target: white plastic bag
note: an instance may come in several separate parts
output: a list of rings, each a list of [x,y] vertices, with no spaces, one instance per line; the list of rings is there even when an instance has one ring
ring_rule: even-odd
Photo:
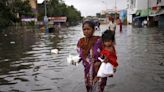
[[[73,65],[78,65],[79,62],[78,62],[80,58],[79,55],[69,55],[67,58],[67,63]]]
[[[100,77],[106,77],[110,76],[114,74],[113,67],[111,63],[106,63],[102,62],[98,71],[97,76]]]

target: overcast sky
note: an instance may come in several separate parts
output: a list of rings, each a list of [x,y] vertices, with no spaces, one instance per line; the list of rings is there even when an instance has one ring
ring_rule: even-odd
[[[68,5],[73,5],[75,8],[81,12],[82,16],[89,16],[89,15],[93,16],[97,15],[95,14],[101,11],[101,10],[108,9],[114,9],[115,5],[115,0],[62,0]],[[126,6],[126,1],[128,0],[116,0],[116,5],[118,9],[125,9],[127,5]],[[44,0],[38,0],[38,2],[42,1]]]
[[[96,14],[97,13],[101,11],[101,10],[108,9],[114,9],[115,5],[115,0],[62,0],[65,1],[66,4],[71,5],[72,5],[81,12],[82,16],[86,16],[91,15],[95,16]],[[126,1],[128,0],[116,0],[116,4],[118,9],[125,9],[127,5],[126,6]]]

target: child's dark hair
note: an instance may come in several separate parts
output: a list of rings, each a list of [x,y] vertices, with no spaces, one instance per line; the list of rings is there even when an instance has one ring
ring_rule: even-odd
[[[111,40],[114,41],[114,33],[110,30],[105,30],[107,31],[103,32],[102,37],[101,37],[103,42]]]
[[[84,21],[83,23],[83,27],[86,23],[87,24],[92,28],[95,29],[95,23],[91,21]]]

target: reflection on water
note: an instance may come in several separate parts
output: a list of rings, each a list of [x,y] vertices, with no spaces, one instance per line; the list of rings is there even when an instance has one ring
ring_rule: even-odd
[[[163,29],[155,28],[140,28],[130,29],[128,26],[126,31],[125,29],[123,33],[117,33],[116,36],[116,47],[118,56],[118,60],[120,64],[120,75],[118,72],[118,76],[122,76],[121,77],[124,83],[124,86],[120,87],[122,91],[123,92],[131,91],[132,92],[163,92],[164,90],[163,85],[164,87],[164,31]],[[118,80],[118,84],[117,86],[122,83],[122,82]]]
[[[13,92],[17,91],[24,92],[32,92],[30,91],[37,92],[66,92],[65,90],[71,85],[76,82],[68,82],[70,81],[65,79],[72,76],[68,75],[73,72],[80,72],[75,68],[67,65],[66,61],[66,57],[67,57],[69,53],[73,54],[77,53],[75,49],[77,40],[82,36],[81,25],[78,26],[69,28],[70,29],[63,29],[54,33],[48,34],[50,33],[41,33],[37,31],[30,31],[22,30],[16,31],[10,30],[9,32],[5,31],[0,33],[0,91],[5,92]],[[141,80],[140,85],[145,86],[139,90],[142,92],[162,92],[164,84],[164,30],[155,28],[148,29],[144,28],[137,28],[133,29],[127,25],[122,33],[116,32],[116,47],[118,55],[118,58],[120,65],[121,72],[125,72],[124,69],[128,68],[129,73],[125,76],[120,73],[119,76],[126,77],[134,79],[133,81],[127,83],[126,85],[132,84],[131,87],[139,80]],[[58,49],[60,54],[55,54],[51,53],[51,49]],[[78,92],[72,90],[78,90],[79,85],[80,82],[74,85],[78,86],[78,88],[66,91],[69,92]],[[143,88],[148,86],[153,87],[147,91]],[[74,78],[84,78],[78,75]],[[100,35],[101,31],[96,32],[96,34]],[[107,26],[102,26],[103,31]],[[137,88],[134,92],[138,92]],[[114,85],[119,87],[119,85],[112,84]],[[130,74],[138,75],[134,76]],[[159,91],[153,91],[157,89]],[[125,87],[128,90],[129,89]]]
[[[64,79],[58,75],[57,77],[57,73],[62,71],[63,68],[67,66],[66,62],[64,62],[65,58],[68,54],[69,53],[75,53],[70,49],[74,49],[77,41],[78,40],[73,38],[81,37],[75,32],[78,30],[71,30],[65,29],[51,34],[47,33],[42,33],[35,31],[16,31],[10,31],[2,32],[0,35],[0,91],[4,91],[8,92],[13,91],[24,91],[28,92],[35,91],[41,91],[45,92],[47,90],[56,90],[55,87],[57,81]],[[51,49],[55,49],[59,49],[59,54],[55,54],[51,53]]]

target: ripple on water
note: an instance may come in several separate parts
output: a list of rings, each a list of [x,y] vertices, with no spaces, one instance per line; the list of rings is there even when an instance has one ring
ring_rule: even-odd
[[[2,51],[0,58],[0,87],[0,91],[5,92],[32,92],[30,91],[37,92],[77,92],[84,89],[83,75],[78,76],[79,72],[83,72],[83,68],[80,67],[81,71],[76,67],[67,65],[66,58],[69,54],[76,54],[76,45],[79,38],[83,36],[81,29],[81,24],[80,26],[72,27],[69,29],[61,30],[52,34],[38,33],[24,34],[23,38],[20,39],[17,35],[12,37],[7,36],[3,42],[0,38],[1,43],[0,44],[0,51]],[[111,91],[113,89],[117,91],[117,87],[120,92],[121,87],[117,85],[113,85],[117,82],[122,82],[121,86],[124,81],[125,85],[123,89],[127,90],[131,88],[135,88],[134,92],[142,91],[143,92],[163,92],[164,81],[164,67],[163,69],[164,64],[163,59],[164,61],[164,50],[163,46],[164,44],[164,40],[163,31],[158,32],[156,29],[147,29],[141,28],[137,29],[133,28],[128,30],[124,29],[122,33],[116,32],[116,45],[120,67],[120,70],[118,69],[118,76],[115,78],[113,78],[114,81],[115,82],[108,86]],[[13,46],[5,45],[8,41],[7,37],[19,43]],[[59,49],[59,54],[54,54],[50,53],[51,49],[55,49]],[[101,25],[103,30],[107,28],[107,26]],[[96,31],[96,34],[100,35],[102,31]],[[119,72],[122,69],[125,74]],[[81,77],[81,81],[77,79]],[[72,79],[75,78],[76,82]]]

